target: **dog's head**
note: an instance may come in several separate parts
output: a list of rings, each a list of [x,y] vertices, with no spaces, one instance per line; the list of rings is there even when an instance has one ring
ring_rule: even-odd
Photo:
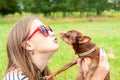
[[[92,39],[91,38],[87,36],[83,36],[82,33],[79,32],[75,30],[71,30],[65,33],[60,33],[60,37],[63,41],[72,46],[72,44],[76,43],[81,44],[83,44],[88,42]]]

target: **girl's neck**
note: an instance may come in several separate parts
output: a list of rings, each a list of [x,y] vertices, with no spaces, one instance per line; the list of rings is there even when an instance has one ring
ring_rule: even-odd
[[[33,53],[35,54],[30,56],[32,56],[32,60],[35,65],[42,71],[44,70],[49,60],[54,53],[53,52],[51,53]]]

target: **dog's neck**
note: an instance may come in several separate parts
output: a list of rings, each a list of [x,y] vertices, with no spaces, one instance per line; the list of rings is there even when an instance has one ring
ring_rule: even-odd
[[[78,54],[79,57],[85,56],[93,52],[96,48],[96,46],[94,47],[88,51],[81,53]]]
[[[81,44],[77,43],[73,43],[73,48],[75,52],[75,54],[79,54],[79,56],[84,56],[91,53],[96,49],[96,45],[94,43],[88,42],[89,43]]]

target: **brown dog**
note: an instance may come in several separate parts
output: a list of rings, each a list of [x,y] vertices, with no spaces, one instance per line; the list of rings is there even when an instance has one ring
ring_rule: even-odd
[[[83,36],[80,32],[74,30],[70,30],[72,31],[68,31],[67,33],[61,33],[60,35],[62,40],[72,47],[75,52],[75,54],[82,58],[89,57],[90,59],[89,70],[90,68],[89,73],[90,74],[84,73],[82,74],[85,75],[78,80],[91,80],[90,79],[90,76],[91,78],[94,73],[98,65],[99,61],[99,49],[94,43],[90,42],[91,38],[87,36]],[[53,73],[49,76],[46,76],[45,79],[48,80],[52,77],[67,69],[72,66],[76,64],[77,63],[76,59],[71,62],[67,64],[63,67],[61,68],[57,71]],[[108,74],[104,80],[109,80],[110,78],[109,72]],[[89,79],[87,78],[88,77],[89,77]],[[87,77],[85,76],[87,75]]]

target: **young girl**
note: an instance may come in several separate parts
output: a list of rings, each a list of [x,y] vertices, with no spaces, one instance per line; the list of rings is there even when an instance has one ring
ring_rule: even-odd
[[[49,27],[44,25],[38,18],[34,17],[30,17],[26,18],[17,22],[11,30],[8,36],[7,43],[7,50],[8,60],[8,64],[5,75],[3,79],[4,80],[43,80],[43,76],[45,76],[51,74],[51,73],[47,66],[48,61],[52,56],[59,48],[59,46],[57,42],[57,39],[54,34],[51,28]],[[92,80],[104,80],[105,77],[109,70],[109,66],[106,55],[105,55],[104,51],[99,52],[104,55],[100,56],[100,62],[98,67],[95,73],[92,78]],[[88,59],[80,60],[82,59],[78,58],[78,68],[79,70],[78,75],[76,79],[79,80],[80,74],[82,70],[82,66],[89,66],[87,64]],[[86,67],[87,71],[89,69]],[[54,78],[50,79],[53,80],[54,80]]]

